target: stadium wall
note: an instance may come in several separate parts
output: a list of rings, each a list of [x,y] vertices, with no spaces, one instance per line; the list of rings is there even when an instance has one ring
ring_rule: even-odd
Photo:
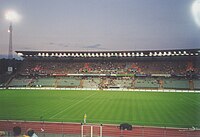
[[[62,88],[46,87],[39,87],[41,88],[33,87],[9,87],[6,89],[24,89],[22,90],[27,89],[27,90],[29,89],[42,90],[40,89],[45,90],[97,90],[101,91],[99,90],[108,91],[126,91],[141,92],[180,92],[195,93],[200,93],[200,90],[185,90],[169,89],[125,89],[121,88],[117,89],[107,89],[91,88]],[[7,88],[0,88],[2,90]]]

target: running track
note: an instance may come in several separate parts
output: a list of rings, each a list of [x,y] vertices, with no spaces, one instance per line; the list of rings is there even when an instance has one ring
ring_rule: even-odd
[[[117,125],[103,125],[102,128],[102,134],[103,136],[112,137],[200,137],[200,130],[185,129],[171,128],[148,127],[134,126],[133,125],[133,130],[130,131],[126,130],[120,130]],[[22,127],[22,133],[26,133],[24,132],[29,128],[30,128],[34,129],[36,133],[42,133],[61,134],[80,135],[81,133],[81,124],[75,123],[61,123],[39,122],[9,121],[0,121],[0,131],[7,131],[11,132],[13,127],[18,126]],[[100,128],[95,125],[93,125],[93,131],[94,135],[99,135]],[[91,127],[89,126],[84,126],[84,133],[88,133],[89,135]]]

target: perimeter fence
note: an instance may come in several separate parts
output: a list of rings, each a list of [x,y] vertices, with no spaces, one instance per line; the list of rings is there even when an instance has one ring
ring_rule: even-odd
[[[86,124],[86,125],[79,123],[75,123],[53,122],[47,122],[43,121],[38,122],[28,121],[22,121],[2,120],[4,121],[0,121],[0,136],[9,137],[13,136],[12,129],[17,126],[21,127],[22,133],[23,134],[25,134],[28,129],[33,129],[38,136],[41,137],[200,137],[200,130],[193,128],[178,128],[160,127],[138,126],[134,126],[133,124],[131,130],[124,130],[120,129],[119,125],[99,124]]]

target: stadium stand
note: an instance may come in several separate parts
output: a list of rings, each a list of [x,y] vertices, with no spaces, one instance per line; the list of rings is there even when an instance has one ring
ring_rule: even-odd
[[[128,88],[127,89],[133,88],[133,78],[131,77],[118,77],[116,78],[110,78],[109,81],[108,88],[126,88],[124,89]]]
[[[4,87],[6,82],[8,81],[10,76],[7,74],[0,74],[0,87]]]
[[[159,87],[159,85],[158,80],[157,80],[153,78],[137,78],[135,81],[135,88],[151,88],[158,89]]]
[[[9,84],[10,87],[25,87],[29,86],[29,85],[32,81],[32,79],[27,78],[29,79],[21,77],[19,78],[13,78],[11,82]]]
[[[82,87],[85,88],[99,88],[100,82],[101,84],[101,79],[100,78],[86,77],[87,78],[83,78],[82,83]]]
[[[55,81],[56,81],[55,78],[49,77],[40,77],[42,78],[38,77],[39,78],[35,79],[31,85],[31,86],[36,87],[55,87],[56,86]]]
[[[0,87],[4,87],[11,78],[12,78],[13,74],[15,74],[17,72],[21,65],[22,61],[21,60],[11,59],[13,60],[6,59],[2,58],[4,59],[0,59],[0,67],[1,65],[0,70]],[[8,69],[10,67],[12,68],[12,72],[9,72]]]
[[[200,89],[200,80],[199,79],[197,80],[193,80],[194,85],[194,89]]]
[[[56,84],[57,86],[55,87],[80,87],[80,78],[76,77],[60,77],[56,79]]]
[[[168,79],[164,79],[163,82],[164,80],[163,87],[166,89],[189,89],[189,80],[185,79],[170,78]]]
[[[56,87],[83,88],[112,88],[139,89],[143,88],[148,89],[199,89],[200,66],[198,62],[199,58],[199,49],[187,49],[183,50],[172,50],[150,51],[129,51],[85,52],[59,52],[37,51],[15,51],[24,58],[18,70],[14,74],[10,81],[8,79],[6,85],[9,87],[17,86],[15,87]],[[0,81],[1,85],[4,83]]]

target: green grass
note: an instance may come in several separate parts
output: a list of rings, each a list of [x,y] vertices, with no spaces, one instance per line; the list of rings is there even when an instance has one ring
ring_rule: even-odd
[[[126,122],[131,124],[140,125],[162,126],[177,127],[191,127],[193,126],[200,127],[200,94],[192,93],[168,93],[142,92],[98,91],[79,91],[39,90],[0,90],[0,120],[29,120],[38,121],[42,120],[49,121],[78,122],[82,122],[84,114],[87,113],[87,122],[92,123],[104,123],[117,124]]]

